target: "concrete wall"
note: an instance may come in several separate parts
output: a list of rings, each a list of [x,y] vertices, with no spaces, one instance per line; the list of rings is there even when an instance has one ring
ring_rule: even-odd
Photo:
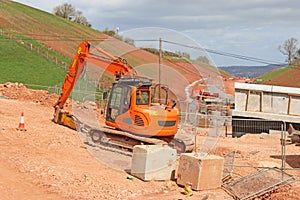
[[[251,113],[256,116],[264,116],[267,114],[277,115],[290,117],[294,117],[300,119],[300,88],[285,87],[279,86],[263,85],[257,84],[239,83],[235,83],[235,108],[234,113],[240,115],[247,116]]]

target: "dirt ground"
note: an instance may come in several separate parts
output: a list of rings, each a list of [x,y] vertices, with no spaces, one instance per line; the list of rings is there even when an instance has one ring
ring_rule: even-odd
[[[21,84],[5,84],[0,86],[0,183],[1,199],[86,199],[169,199],[173,200],[186,199],[233,199],[222,189],[203,191],[193,191],[193,196],[184,196],[182,187],[178,186],[175,181],[155,181],[145,182],[135,177],[131,180],[127,178],[129,174],[126,170],[121,170],[107,165],[95,158],[95,154],[86,147],[77,132],[66,127],[52,123],[53,113],[52,105],[57,99],[57,95],[50,95],[43,91],[35,91],[27,89]],[[253,167],[268,167],[281,166],[281,155],[280,134],[263,134],[259,135],[246,135],[240,138],[235,138],[220,136],[210,154],[222,155],[235,150],[233,178],[239,178],[257,170]],[[299,199],[300,185],[300,171],[293,170],[300,167],[300,147],[291,144],[286,146],[286,172],[293,175],[296,180],[292,185],[280,189],[259,199]],[[26,131],[17,131],[20,121],[20,116],[23,111]],[[205,134],[199,134],[197,141],[198,147],[197,151],[201,151],[202,142],[206,140]],[[106,151],[98,151],[98,156],[105,156]],[[113,155],[118,156],[118,152]]]

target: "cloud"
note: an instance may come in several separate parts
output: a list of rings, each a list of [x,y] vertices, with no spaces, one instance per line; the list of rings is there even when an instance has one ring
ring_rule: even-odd
[[[182,30],[200,28],[214,28],[230,26],[240,26],[244,25],[253,27],[270,25],[279,26],[284,26],[299,25],[300,12],[299,14],[300,5],[297,0],[281,1],[283,0],[245,0],[241,1],[237,0],[228,0],[225,2],[222,0],[209,1],[211,0],[190,0],[186,1],[172,0],[159,1],[157,0],[143,0],[134,2],[129,0],[115,0],[105,1],[91,0],[87,3],[83,1],[71,0],[66,1],[72,5],[78,10],[82,11],[95,28],[102,29],[106,28],[121,27],[128,29],[151,26],[158,26],[170,28],[177,30]],[[34,6],[51,12],[55,6],[63,4],[65,1],[61,0],[44,1],[32,0],[19,0],[17,1]]]

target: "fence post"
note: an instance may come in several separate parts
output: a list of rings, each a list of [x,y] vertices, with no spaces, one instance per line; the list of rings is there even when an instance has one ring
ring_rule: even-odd
[[[281,151],[282,155],[281,154],[282,158],[281,169],[284,170],[285,170],[286,154],[286,123],[285,120],[281,126],[281,149],[282,147]]]
[[[9,40],[16,40],[22,43],[22,44],[26,44],[27,47],[30,46],[30,50],[33,51],[33,50],[37,52],[39,54],[41,54],[48,59],[51,59],[53,62],[55,58],[55,64],[61,66],[59,67],[63,67],[66,70],[68,68],[68,64],[64,62],[59,60],[56,56],[53,56],[49,55],[49,52],[45,52],[45,51],[39,49],[39,47],[35,47],[32,43],[26,42],[21,40],[17,40],[18,39],[18,38],[8,32],[7,33],[2,29],[0,29],[0,33],[1,37],[3,35],[4,37],[6,33],[6,35]]]

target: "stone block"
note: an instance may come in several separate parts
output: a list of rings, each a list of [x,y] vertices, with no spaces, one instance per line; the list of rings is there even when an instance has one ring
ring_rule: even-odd
[[[133,154],[131,168],[131,173],[132,175],[145,181],[156,180],[169,180],[174,179],[176,166],[177,150],[173,149],[168,146],[156,145],[136,145],[133,150]]]
[[[193,153],[185,153],[180,156],[179,160],[179,164],[177,174],[177,185],[185,186],[189,182],[192,186],[192,190],[206,190],[215,189],[221,187],[223,174],[224,164],[224,158],[219,156],[213,155],[208,155],[204,157],[199,157]]]

